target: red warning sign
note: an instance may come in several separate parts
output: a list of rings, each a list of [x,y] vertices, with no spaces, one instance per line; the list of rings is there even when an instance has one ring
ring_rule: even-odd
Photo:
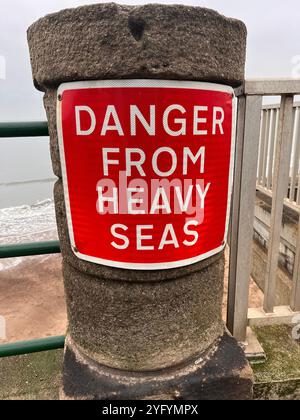
[[[228,227],[232,181],[235,123],[235,100],[232,88],[223,85],[193,82],[149,80],[126,80],[122,81],[95,81],[67,83],[59,86],[57,115],[61,161],[70,240],[74,251],[78,258],[108,266],[144,270],[173,268],[192,264],[220,252],[225,246]]]

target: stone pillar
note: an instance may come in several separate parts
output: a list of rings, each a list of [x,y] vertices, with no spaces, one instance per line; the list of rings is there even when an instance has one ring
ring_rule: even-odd
[[[138,6],[123,6],[110,3],[82,7],[62,11],[42,18],[28,29],[28,39],[35,87],[45,92],[44,101],[49,124],[53,169],[58,178],[55,188],[55,199],[58,229],[63,254],[63,268],[69,323],[65,352],[62,393],[63,398],[125,399],[162,398],[250,398],[252,382],[251,372],[240,348],[224,329],[221,316],[224,269],[224,257],[223,253],[196,264],[177,269],[150,271],[125,270],[98,265],[78,259],[72,252],[67,227],[56,125],[56,104],[57,88],[61,83],[73,81],[115,79],[163,79],[205,81],[237,86],[244,81],[246,30],[242,22],[224,17],[214,11],[197,7],[152,5]]]

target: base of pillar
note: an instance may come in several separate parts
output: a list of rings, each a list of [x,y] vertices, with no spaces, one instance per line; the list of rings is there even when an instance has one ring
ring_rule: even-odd
[[[69,336],[66,341],[64,358],[62,383],[60,398],[66,400],[146,400],[150,399],[173,400],[244,400],[252,398],[253,378],[251,369],[240,346],[229,334],[225,333],[209,350],[198,357],[179,366],[152,372],[128,372],[105,367],[88,358],[79,351]]]

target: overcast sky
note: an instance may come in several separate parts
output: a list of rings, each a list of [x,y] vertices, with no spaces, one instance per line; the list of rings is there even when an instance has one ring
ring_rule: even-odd
[[[292,60],[300,60],[300,0],[206,0],[200,1],[180,1],[176,3],[209,7],[214,9],[227,16],[241,19],[246,23],[248,30],[247,68],[246,72],[247,78],[260,77],[290,77],[295,75],[295,65]],[[45,115],[42,103],[42,94],[33,88],[26,36],[26,31],[29,25],[46,14],[70,7],[99,2],[90,0],[1,0],[0,19],[0,121],[45,120]],[[44,140],[25,140],[1,140],[0,145],[0,183],[14,181],[47,178],[52,175],[48,142]],[[150,2],[137,0],[133,1],[123,1],[118,3],[129,4],[144,4]],[[3,81],[3,63],[4,59],[6,64],[6,77]],[[159,3],[171,4],[177,1],[163,1]],[[37,195],[35,198],[44,198]],[[300,65],[298,71],[300,78]]]
[[[206,0],[200,1],[194,0],[192,1],[181,1],[177,3],[211,7],[227,16],[241,19],[246,23],[248,30],[247,77],[270,77],[274,76],[291,77],[293,67],[292,58],[300,54],[300,5],[299,0],[253,0],[249,1],[237,0]],[[91,0],[1,0],[0,27],[0,56],[4,56],[6,61],[6,80],[0,80],[0,121],[9,120],[28,120],[45,118],[41,100],[41,95],[35,92],[32,83],[26,36],[26,30],[29,25],[40,17],[63,8],[99,2]],[[137,4],[150,3],[146,1],[124,1],[118,3],[129,4]],[[172,1],[162,1],[159,3],[176,3]]]

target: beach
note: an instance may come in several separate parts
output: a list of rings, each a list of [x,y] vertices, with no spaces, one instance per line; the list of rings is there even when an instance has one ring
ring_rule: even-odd
[[[61,255],[45,255],[40,256],[15,258],[0,260],[0,315],[6,319],[6,338],[0,342],[11,342],[65,334],[67,324],[66,309],[61,269]],[[53,199],[48,199],[34,204],[0,209],[0,244],[14,244],[53,240],[57,240],[57,234]]]
[[[65,335],[67,327],[67,317],[61,266],[61,255],[47,255],[41,256],[16,258],[0,260],[0,315],[6,318],[6,338],[1,343],[40,338],[51,336]],[[9,244],[38,241],[57,240],[57,233],[53,199],[48,199],[30,206],[26,205],[4,209],[0,209],[0,244]],[[251,280],[249,307],[260,307],[262,304],[263,294]],[[226,266],[224,286],[223,318],[226,318],[228,259],[229,252],[227,248],[226,253]]]
[[[65,334],[67,322],[66,317],[66,309],[61,269],[61,258],[58,254],[54,256],[29,257],[23,260],[17,267],[12,267],[4,272],[0,272],[0,314],[6,318],[6,339],[1,342],[12,342]]]

